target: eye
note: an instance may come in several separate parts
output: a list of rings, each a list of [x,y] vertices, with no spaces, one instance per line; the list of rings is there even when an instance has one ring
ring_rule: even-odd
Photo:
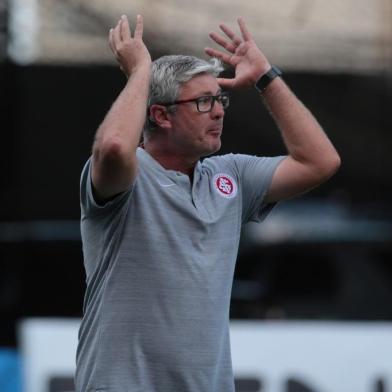
[[[227,107],[229,102],[229,98],[228,94],[223,93],[218,96],[218,102],[220,102],[224,107],[225,108]]]
[[[198,98],[198,102],[201,104],[210,104],[212,97],[213,96],[203,96]]]

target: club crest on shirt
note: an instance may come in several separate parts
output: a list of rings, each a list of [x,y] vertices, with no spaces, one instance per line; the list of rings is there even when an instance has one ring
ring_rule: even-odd
[[[228,198],[233,198],[236,196],[237,192],[237,185],[235,181],[230,175],[222,173],[221,173],[214,175],[213,182],[213,186],[217,193],[223,197]]]

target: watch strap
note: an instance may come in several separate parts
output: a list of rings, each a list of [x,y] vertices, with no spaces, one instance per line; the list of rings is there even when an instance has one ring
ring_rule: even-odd
[[[269,71],[262,75],[259,80],[255,83],[255,88],[261,93],[263,93],[269,84],[277,77],[282,75],[282,71],[277,67],[276,66],[272,66]]]

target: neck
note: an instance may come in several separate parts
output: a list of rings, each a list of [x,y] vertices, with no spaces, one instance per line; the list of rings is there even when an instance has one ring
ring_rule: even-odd
[[[185,154],[177,152],[167,151],[160,146],[159,147],[152,143],[144,143],[144,149],[163,167],[167,170],[172,170],[181,172],[192,177],[195,166],[200,158],[198,157],[191,157]]]

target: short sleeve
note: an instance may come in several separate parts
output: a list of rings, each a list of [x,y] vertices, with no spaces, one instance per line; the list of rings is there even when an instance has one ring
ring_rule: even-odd
[[[121,193],[109,201],[104,204],[98,204],[94,198],[93,191],[92,181],[91,176],[91,156],[86,163],[83,169],[81,174],[80,185],[80,200],[81,204],[82,216],[86,217],[89,216],[93,216],[101,214],[105,214],[121,208],[127,203],[132,192],[132,187],[125,191]]]
[[[260,157],[241,154],[232,154],[232,158],[238,172],[242,194],[243,224],[251,221],[260,222],[265,218],[275,205],[277,203],[265,203],[264,199],[269,189],[273,175],[277,167],[286,156],[268,157]]]

